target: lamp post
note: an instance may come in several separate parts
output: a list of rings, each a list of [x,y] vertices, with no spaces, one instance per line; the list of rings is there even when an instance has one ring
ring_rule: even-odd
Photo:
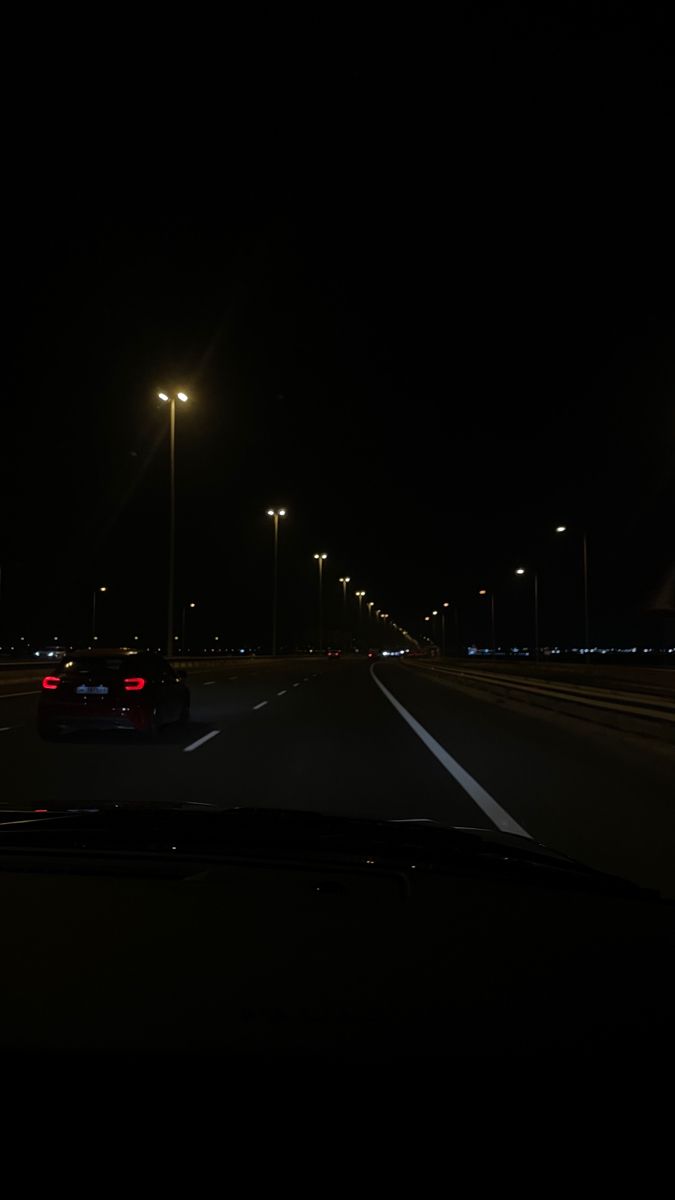
[[[182,612],[181,637],[181,653],[186,654],[186,617],[187,609],[193,609],[197,606],[195,602],[187,602],[183,605]]]
[[[587,653],[590,645],[589,600],[588,559],[588,543],[587,534],[585,530],[582,531],[582,552],[583,574],[584,602],[584,644]],[[566,525],[558,525],[555,531],[559,534],[563,534],[568,531]]]
[[[534,599],[534,657],[538,660],[539,654],[539,607],[538,584],[538,572],[534,570],[533,575],[534,587],[533,591]],[[515,573],[519,576],[524,576],[526,572],[525,568],[517,568]]]
[[[490,597],[491,617],[491,645],[493,652],[496,650],[495,623],[495,602],[494,591],[489,593]],[[479,596],[487,596],[488,594],[487,589],[479,589]]]
[[[100,586],[93,589],[92,598],[92,645],[96,638],[96,611],[97,593],[107,593],[107,586]]]
[[[445,656],[446,652],[446,630],[445,623],[446,611],[449,606],[449,602],[443,602],[442,606],[441,619],[442,641],[442,655]]]
[[[313,555],[318,565],[318,639],[319,645],[318,647],[320,654],[323,649],[323,616],[322,593],[323,564],[327,557],[327,553],[317,553]]]
[[[362,604],[366,593],[363,589],[355,593],[358,600],[358,623],[359,637],[361,637],[362,627]]]
[[[286,515],[286,511],[284,508],[267,510],[267,515],[273,517],[274,527],[274,556],[273,579],[273,608],[272,631],[272,655],[276,657],[277,651],[277,623],[278,601],[278,541],[279,519]]]
[[[347,626],[347,585],[350,581],[350,577],[340,577],[338,582],[342,585],[343,597],[343,621],[346,632]]]
[[[170,396],[163,392],[158,393],[159,399],[169,405],[170,451],[170,529],[169,552],[168,605],[167,626],[167,656],[173,655],[174,591],[175,561],[175,422],[176,400],[186,404],[188,396],[182,391]]]

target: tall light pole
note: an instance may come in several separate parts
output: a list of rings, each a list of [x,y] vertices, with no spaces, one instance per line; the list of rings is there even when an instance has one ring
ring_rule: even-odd
[[[96,638],[96,609],[97,593],[107,593],[107,586],[100,586],[93,589],[92,598],[92,645]]]
[[[361,637],[362,631],[362,604],[366,594],[365,590],[360,590],[355,593],[358,600],[358,623],[359,637]]]
[[[449,606],[449,602],[443,602],[442,607],[441,618],[442,640],[442,655],[445,656],[446,652],[446,632],[445,623],[446,611]]]
[[[274,527],[274,558],[273,581],[273,610],[272,633],[272,655],[276,657],[277,651],[277,622],[278,600],[278,540],[279,518],[286,516],[286,511],[284,508],[267,510],[267,515],[273,517]]]
[[[197,606],[195,602],[185,602],[182,609],[181,641],[181,653],[185,655],[186,649],[186,617],[187,609],[193,609]]]
[[[327,553],[315,553],[314,558],[318,564],[318,632],[319,652],[323,651],[323,613],[322,590],[323,564],[327,557]]]
[[[433,639],[435,644],[437,644],[437,632],[436,619],[438,616],[438,610],[432,610],[432,633]]]
[[[496,650],[495,623],[495,600],[494,591],[489,593],[490,597],[491,617],[491,645],[493,652]],[[479,596],[487,596],[488,594],[487,589],[479,589]]]
[[[175,424],[176,400],[185,403],[189,397],[182,391],[170,396],[162,392],[158,394],[160,400],[169,405],[170,449],[170,529],[167,634],[167,657],[172,656],[174,651],[173,643],[174,603],[175,549]]]
[[[539,607],[538,584],[538,572],[534,570],[533,575],[534,587],[533,591],[534,599],[534,657],[538,660],[539,654]],[[517,568],[515,573],[519,576],[524,576],[526,572],[525,568]]]
[[[588,543],[587,534],[584,529],[582,532],[582,552],[583,574],[584,600],[584,643],[586,652],[588,652],[590,644],[589,611],[589,592],[588,569]],[[563,534],[568,531],[566,525],[558,525],[555,531],[559,534]]]
[[[342,585],[343,595],[343,621],[346,631],[347,627],[347,585],[350,581],[350,577],[340,577],[338,582]]]

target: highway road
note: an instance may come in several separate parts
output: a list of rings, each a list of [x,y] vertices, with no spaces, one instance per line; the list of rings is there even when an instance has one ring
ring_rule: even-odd
[[[1,810],[91,808],[119,805],[185,806],[196,811],[239,806],[280,807],[399,819],[429,817],[458,826],[498,827],[532,837],[589,864],[661,890],[665,896],[675,897],[675,758],[667,749],[592,726],[472,694],[407,662],[310,659],[213,663],[189,672],[193,716],[188,728],[167,728],[154,744],[117,733],[79,735],[57,744],[41,742],[34,728],[39,681],[33,674],[0,679]]]

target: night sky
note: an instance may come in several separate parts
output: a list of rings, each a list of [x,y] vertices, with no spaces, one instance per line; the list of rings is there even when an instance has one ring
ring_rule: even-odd
[[[177,415],[177,605],[195,599],[193,645],[265,645],[270,635],[273,504],[289,509],[280,533],[281,643],[311,637],[316,589],[315,550],[326,550],[327,625],[339,610],[339,574],[412,630],[444,599],[459,601],[464,640],[487,640],[488,626],[477,588],[495,588],[501,641],[518,644],[530,631],[530,607],[514,566],[539,566],[543,642],[578,644],[582,627],[580,530],[589,535],[593,640],[600,644],[672,641],[672,620],[652,610],[675,603],[667,585],[675,541],[675,344],[672,113],[667,61],[655,44],[503,37],[455,46],[428,71],[364,66],[316,103],[299,86],[286,118],[256,111],[231,140],[228,121],[194,119],[199,103],[149,146],[145,131],[112,140],[107,121],[93,145],[79,129],[64,140],[45,130],[39,153],[21,144],[12,215],[4,230],[11,372],[5,390],[0,448],[2,605],[0,640],[87,639],[92,586],[107,584],[99,620],[103,640],[164,642],[168,522],[168,419],[156,391],[184,388],[192,399]],[[173,137],[171,169],[157,170]],[[552,532],[559,521],[570,527],[563,540]]]

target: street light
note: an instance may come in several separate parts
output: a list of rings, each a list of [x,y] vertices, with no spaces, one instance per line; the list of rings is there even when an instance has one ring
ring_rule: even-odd
[[[273,581],[273,612],[272,635],[272,655],[276,657],[277,651],[277,622],[278,600],[278,538],[279,518],[285,516],[286,512],[285,508],[267,510],[267,515],[273,517],[274,527],[274,558]]]
[[[584,643],[587,653],[590,645],[589,612],[589,592],[588,569],[588,552],[587,535],[584,529],[582,535],[583,580],[584,592]],[[564,525],[558,525],[555,529],[555,533],[562,534],[567,532],[567,527]]]
[[[343,620],[346,630],[347,624],[346,614],[347,612],[347,598],[346,589],[351,577],[340,577],[338,582],[342,585],[343,595]]]
[[[449,606],[449,602],[443,602],[442,606],[441,619],[442,641],[442,653],[445,657],[446,649],[446,632],[445,623],[446,611]]]
[[[97,593],[107,593],[107,586],[100,586],[93,589],[92,600],[92,645],[96,638],[96,605]]]
[[[535,659],[538,659],[539,653],[539,608],[538,585],[538,574],[535,570],[533,573],[534,589],[534,653]],[[515,574],[519,576],[524,576],[526,572],[525,568],[516,568]]]
[[[176,399],[183,403],[187,402],[188,396],[182,391],[170,396],[163,392],[158,393],[159,399],[169,405],[170,451],[170,534],[169,557],[168,606],[167,633],[167,656],[173,655],[174,587],[175,565],[175,423]]]
[[[196,606],[196,602],[187,602],[183,605],[182,614],[181,639],[181,651],[184,655],[186,651],[186,615],[187,609],[194,609]]]
[[[495,628],[495,603],[494,590],[490,594],[491,610],[491,640],[493,653],[496,649]],[[488,595],[487,589],[483,588],[479,590],[479,596],[486,596]]]
[[[321,654],[323,647],[323,622],[322,589],[323,564],[327,557],[327,553],[315,553],[314,558],[318,564],[318,648]]]

